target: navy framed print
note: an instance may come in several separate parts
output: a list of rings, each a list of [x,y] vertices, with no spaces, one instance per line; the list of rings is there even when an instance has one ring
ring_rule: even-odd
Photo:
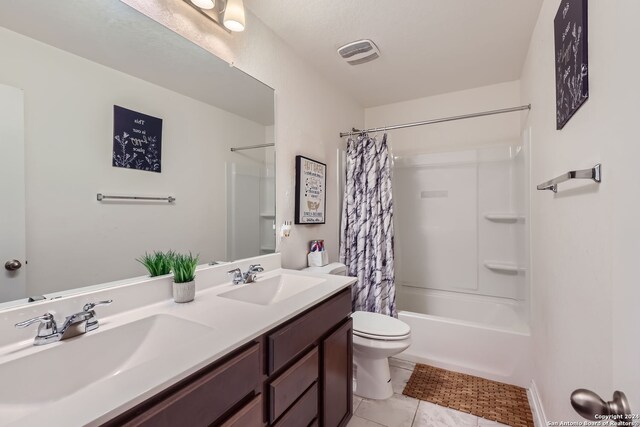
[[[588,34],[587,30],[588,24],[587,0],[562,0],[554,21],[555,45],[556,103],[556,126],[558,130],[562,129],[589,97],[588,54]]]
[[[162,119],[114,105],[114,127],[112,166],[161,173],[162,134]]]

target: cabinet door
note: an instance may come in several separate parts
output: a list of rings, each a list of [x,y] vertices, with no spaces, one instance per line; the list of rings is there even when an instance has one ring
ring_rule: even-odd
[[[332,427],[345,426],[351,417],[352,413],[352,387],[353,383],[352,374],[353,361],[352,344],[352,320],[349,318],[334,332],[325,339],[322,343],[321,376],[322,392],[322,399],[321,403],[322,415],[321,424],[325,427]]]
[[[262,356],[261,346],[257,343],[246,350],[237,355],[221,365],[208,367],[188,378],[174,387],[167,390],[166,395],[162,393],[128,412],[106,423],[102,427],[173,427],[177,426],[204,427],[209,426],[223,416],[244,399],[253,394],[260,384],[260,360]],[[262,405],[258,405],[261,411]]]
[[[262,395],[258,395],[251,401],[237,412],[229,419],[220,426],[223,427],[261,427],[264,425],[263,420],[263,415],[262,411],[263,407]]]

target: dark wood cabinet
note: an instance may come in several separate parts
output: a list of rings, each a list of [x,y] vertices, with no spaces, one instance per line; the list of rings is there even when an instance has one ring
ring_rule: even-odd
[[[170,388],[146,401],[122,415],[106,423],[105,426],[150,427],[170,427],[187,425],[191,427],[208,426],[221,419],[244,400],[255,395],[261,384],[260,362],[262,355],[261,346],[257,343],[253,343],[246,349],[240,351],[224,362],[212,365],[203,369]]]
[[[227,427],[262,427],[266,425],[280,427],[300,427],[312,425],[327,427],[340,427],[346,425],[352,415],[352,352],[351,289],[345,289],[276,328],[222,359],[199,371],[121,415],[107,422],[103,426],[178,427],[220,426]]]
[[[312,385],[317,382],[319,370],[319,355],[318,348],[315,347],[292,366],[270,383],[269,388],[269,398],[270,402],[269,415],[269,421],[272,423],[278,418]]]
[[[262,395],[260,394],[235,413],[233,416],[223,423],[221,427],[261,427],[264,425],[263,420],[263,406]]]
[[[266,334],[267,358],[267,374],[271,384],[268,390],[270,403],[268,420],[271,426],[292,425],[292,420],[296,420],[299,426],[306,426],[314,422],[323,427],[337,427],[346,425],[352,414],[352,358],[351,293],[350,289],[346,289],[271,332]],[[312,391],[317,398],[312,407],[308,395]]]
[[[292,427],[307,426],[313,421],[318,419],[318,401],[319,397],[318,392],[318,386],[315,382],[291,408],[287,411],[285,415],[274,424],[275,427]]]
[[[352,306],[350,289],[342,292],[299,316],[273,332],[267,334],[268,348],[268,361],[267,366],[269,375],[280,369],[313,345],[318,343],[324,335],[350,315]]]
[[[322,414],[320,420],[323,426],[330,427],[346,426],[352,414],[353,365],[352,360],[352,321],[350,317],[345,323],[323,340],[322,345],[321,381],[322,385]]]

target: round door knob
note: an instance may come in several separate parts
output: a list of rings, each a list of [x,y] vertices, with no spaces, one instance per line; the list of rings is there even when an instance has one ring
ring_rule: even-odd
[[[10,260],[5,263],[5,269],[9,271],[15,271],[21,268],[22,265],[21,262],[15,259],[11,260]]]

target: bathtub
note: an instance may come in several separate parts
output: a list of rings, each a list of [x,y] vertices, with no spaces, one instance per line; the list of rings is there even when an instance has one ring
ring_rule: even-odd
[[[398,284],[397,293],[398,318],[411,326],[412,346],[396,357],[409,361],[428,364],[446,369],[478,376],[527,388],[532,378],[532,358],[527,306],[524,302],[503,298],[411,287]]]

